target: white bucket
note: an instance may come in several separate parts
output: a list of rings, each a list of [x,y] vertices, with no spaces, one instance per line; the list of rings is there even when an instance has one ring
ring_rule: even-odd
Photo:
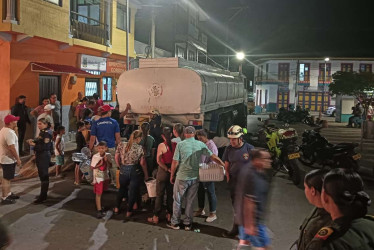
[[[145,182],[147,188],[148,194],[149,197],[152,198],[157,196],[156,193],[156,179],[153,178]]]

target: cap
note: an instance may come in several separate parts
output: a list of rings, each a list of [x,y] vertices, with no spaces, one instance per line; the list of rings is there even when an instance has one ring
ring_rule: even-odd
[[[7,115],[6,117],[5,115],[4,122],[5,124],[9,124],[14,121],[18,121],[20,118],[21,117],[11,115]]]
[[[114,109],[114,108],[107,104],[102,106],[101,107],[101,111],[103,112],[107,112]]]
[[[184,133],[187,134],[194,134],[195,132],[195,128],[192,126],[187,126],[185,129]]]
[[[53,110],[55,107],[54,105],[48,104],[45,106],[44,105],[44,110],[47,111]]]

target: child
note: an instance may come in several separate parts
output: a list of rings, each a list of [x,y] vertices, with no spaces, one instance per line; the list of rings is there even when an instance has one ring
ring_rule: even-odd
[[[86,120],[84,122],[84,130],[83,128],[82,133],[86,141],[87,146],[89,144],[90,136],[90,131],[91,125],[90,121]]]
[[[86,129],[85,128],[84,122],[80,121],[77,123],[77,127],[78,129],[76,135],[76,141],[77,145],[76,152],[79,153],[80,153],[83,147],[86,147],[87,144],[83,134],[82,135],[82,130]],[[80,186],[80,179],[81,175],[80,170],[79,163],[76,163],[75,170],[75,180],[74,184],[78,186],[79,184]]]
[[[54,152],[56,157],[56,177],[58,177],[60,178],[64,176],[61,173],[61,169],[64,164],[64,151],[65,145],[63,136],[65,133],[65,127],[63,126],[59,126],[57,129],[57,135],[55,143],[55,148]]]
[[[109,182],[108,169],[110,169],[112,165],[111,157],[110,153],[107,153],[108,149],[106,142],[102,141],[98,143],[97,149],[98,153],[93,156],[91,164],[91,168],[93,169],[94,181],[93,179],[94,188],[94,192],[96,195],[97,218],[102,218],[105,216],[105,212],[103,212],[101,205],[101,198],[103,191],[108,189]]]

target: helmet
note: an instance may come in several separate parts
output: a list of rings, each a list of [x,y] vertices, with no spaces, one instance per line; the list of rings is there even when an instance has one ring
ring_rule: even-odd
[[[238,125],[234,125],[232,126],[228,129],[228,130],[227,134],[228,138],[239,138],[243,135],[244,135],[243,129],[239,126]]]
[[[160,116],[160,112],[156,109],[152,109],[151,112],[151,114],[155,115]]]

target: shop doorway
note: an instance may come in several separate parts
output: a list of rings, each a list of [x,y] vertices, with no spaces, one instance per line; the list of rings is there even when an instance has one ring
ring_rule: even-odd
[[[41,103],[42,99],[46,97],[49,98],[50,94],[54,93],[56,94],[59,101],[61,102],[61,92],[60,77],[58,76],[44,76],[40,75],[39,78],[39,104]]]

